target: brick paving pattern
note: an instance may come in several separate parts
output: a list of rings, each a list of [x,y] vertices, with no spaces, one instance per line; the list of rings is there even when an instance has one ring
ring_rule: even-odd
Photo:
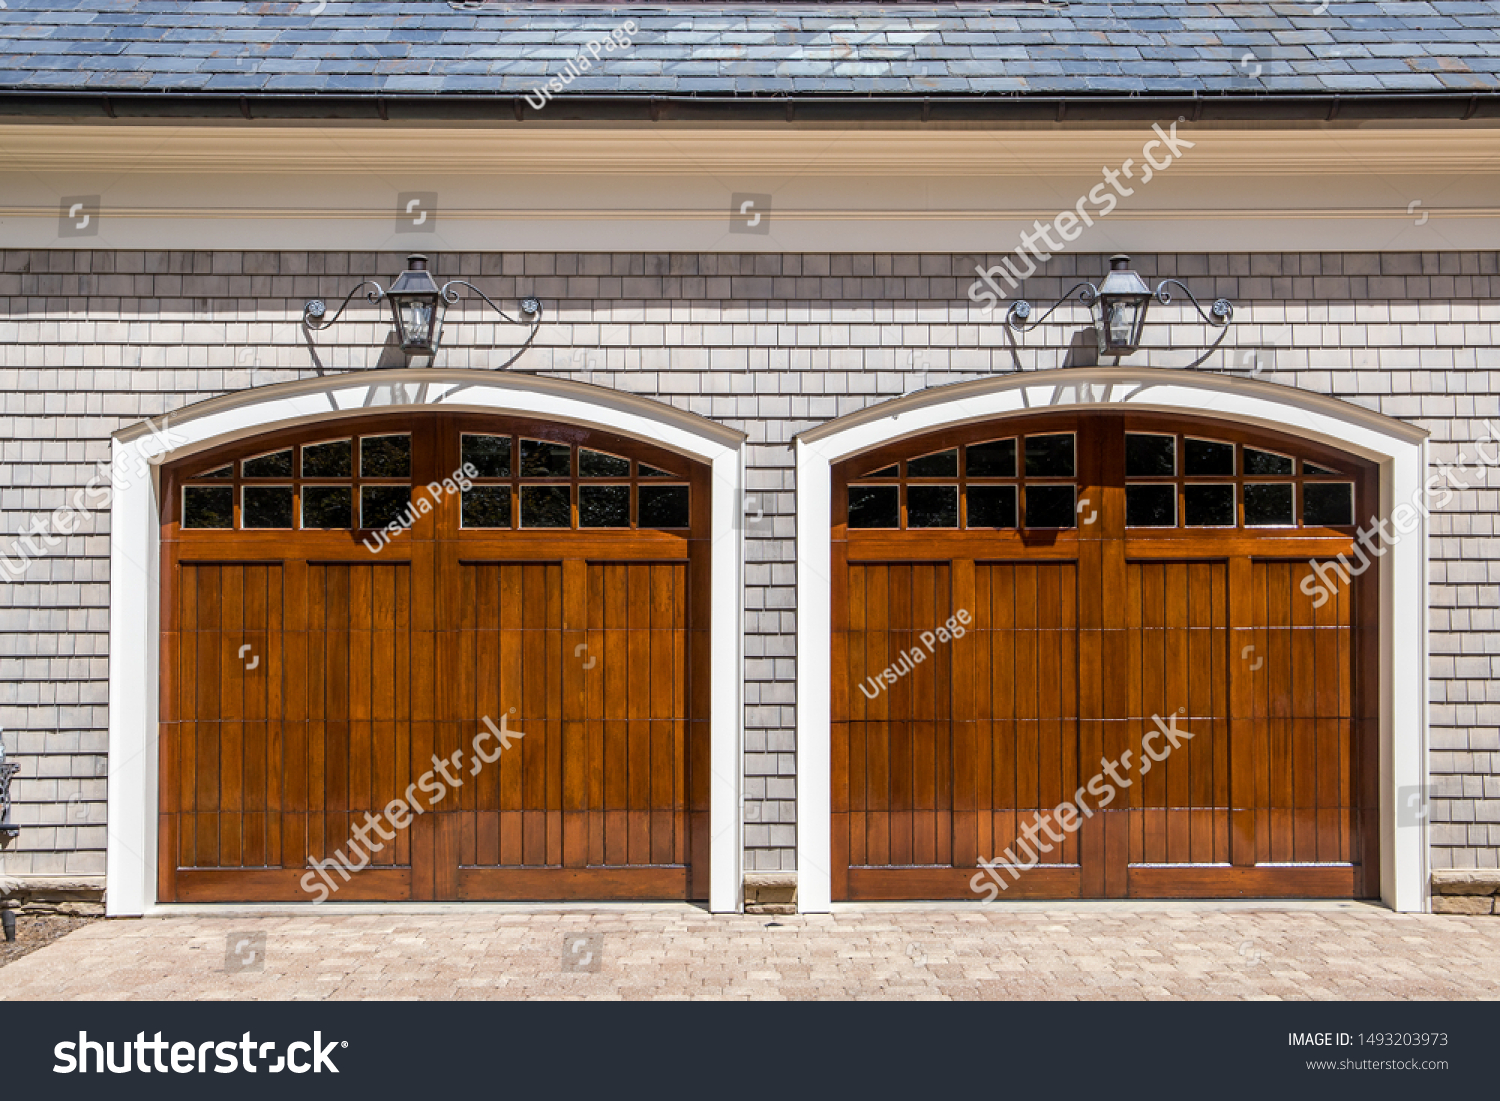
[[[391,913],[310,913],[286,916],[189,915],[94,922],[0,971],[0,997],[9,1002],[28,999],[1036,999],[1492,999],[1500,997],[1500,919],[1396,914],[1371,906],[1345,904],[1319,908],[1215,910],[1195,907],[1085,906],[1026,909],[873,910],[809,916],[711,915],[686,906],[590,911]],[[249,954],[259,934],[264,934],[264,956]],[[235,957],[232,947],[247,939],[253,942]]]

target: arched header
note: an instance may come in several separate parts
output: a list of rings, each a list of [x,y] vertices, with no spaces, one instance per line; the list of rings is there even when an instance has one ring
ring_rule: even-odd
[[[1338,399],[1260,380],[1180,369],[1100,367],[1021,372],[928,389],[885,402],[811,428],[795,437],[798,445],[834,461],[897,439],[968,422],[1051,411],[1122,408],[1143,412],[1192,412],[1274,430],[1295,432],[1376,461],[1389,454],[1382,440],[1418,444],[1427,437],[1425,430]]]
[[[209,440],[216,446],[250,435],[320,420],[411,410],[438,410],[520,414],[617,431],[707,462],[727,449],[738,449],[745,435],[698,415],[649,399],[588,384],[532,375],[470,370],[393,369],[305,379],[218,396],[169,413],[156,424],[169,426],[173,435],[172,458],[180,458],[200,450]],[[153,430],[153,422],[147,421],[120,430],[114,437],[123,445]]]

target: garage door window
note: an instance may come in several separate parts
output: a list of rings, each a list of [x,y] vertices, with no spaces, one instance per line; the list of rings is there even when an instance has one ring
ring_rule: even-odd
[[[1353,482],[1334,468],[1303,460],[1299,476],[1297,456],[1227,441],[1156,432],[1125,433],[1126,526],[1133,529],[1238,527],[1253,528],[1339,528],[1353,525]]]
[[[995,439],[939,450],[871,469],[848,487],[848,527],[856,529],[1015,529],[1022,526],[1035,529],[1066,529],[1076,527],[1077,504],[1075,435],[1069,432]]]
[[[182,489],[181,526],[186,529],[253,530],[347,530],[354,526],[377,530],[404,516],[410,501],[412,458],[410,434],[388,433],[361,437],[346,437],[275,449],[190,475]]]

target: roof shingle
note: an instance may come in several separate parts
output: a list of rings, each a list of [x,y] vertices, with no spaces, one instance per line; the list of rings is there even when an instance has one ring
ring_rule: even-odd
[[[1273,93],[1492,92],[1500,90],[1500,0],[1220,2],[1022,3],[988,9],[915,5],[788,9],[630,7],[553,10],[440,2],[156,0],[10,0],[0,11],[0,90],[207,92],[287,94],[520,93],[536,86],[629,19],[637,28],[630,48],[603,51],[573,88],[598,93],[745,96],[811,91],[839,95],[1132,93],[1217,94]]]

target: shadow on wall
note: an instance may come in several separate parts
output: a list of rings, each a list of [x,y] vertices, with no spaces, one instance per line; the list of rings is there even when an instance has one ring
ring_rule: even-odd
[[[1098,343],[1098,333],[1094,327],[1085,327],[1075,333],[1069,346],[1061,366],[1064,368],[1097,366],[1099,362]]]

